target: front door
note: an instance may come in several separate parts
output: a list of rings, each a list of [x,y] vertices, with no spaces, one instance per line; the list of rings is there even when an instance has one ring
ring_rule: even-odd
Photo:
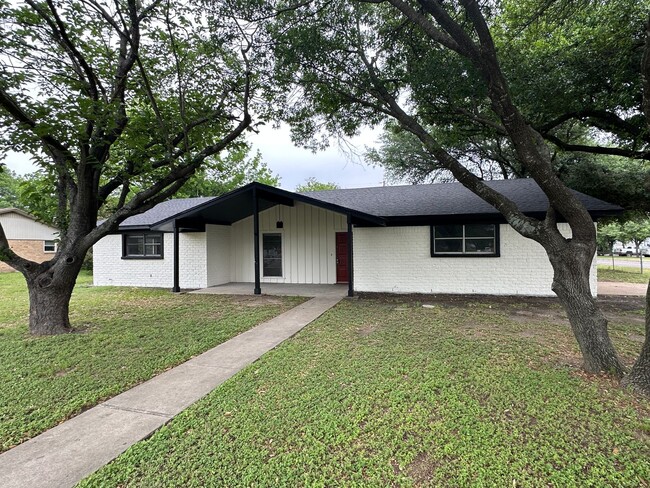
[[[338,232],[336,235],[336,273],[337,283],[347,283],[349,279],[348,268],[348,236],[346,232]]]

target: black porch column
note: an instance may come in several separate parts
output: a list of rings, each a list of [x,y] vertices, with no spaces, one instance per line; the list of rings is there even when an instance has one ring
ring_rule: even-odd
[[[259,241],[259,207],[258,202],[257,189],[253,187],[253,214],[254,236],[254,268],[255,278],[254,295],[261,295],[260,277],[259,254],[260,256]]]
[[[173,244],[173,285],[172,292],[176,293],[180,292],[179,279],[179,229],[178,222],[174,220],[174,229],[173,233],[174,237]]]
[[[352,221],[351,214],[347,214],[347,242],[348,246],[347,253],[348,279],[348,297],[354,297],[353,270],[353,242]]]

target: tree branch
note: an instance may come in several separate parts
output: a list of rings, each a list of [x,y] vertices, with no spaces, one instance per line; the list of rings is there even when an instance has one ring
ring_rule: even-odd
[[[556,136],[549,134],[543,134],[543,137],[547,140],[558,146],[561,150],[572,152],[582,152],[592,154],[599,154],[606,155],[621,156],[632,159],[643,160],[650,160],[650,151],[635,151],[616,147],[594,146],[566,143]]]
[[[382,101],[390,108],[391,114],[400,124],[403,128],[414,134],[421,142],[426,150],[439,162],[441,166],[449,170],[459,182],[483,199],[499,211],[514,228],[524,236],[540,241],[540,221],[526,216],[519,210],[514,202],[491,188],[466,168],[440,145],[416,119],[405,112],[380,80],[374,68],[367,58],[363,50],[359,48],[359,55],[368,72],[378,97]]]
[[[463,51],[463,54],[467,54],[461,46],[451,37],[439,29],[425,17],[417,12],[410,4],[402,0],[388,0],[393,6],[402,12],[404,16],[414,24],[419,26],[432,40],[456,52],[459,52]],[[359,1],[375,3],[374,0],[361,0]]]
[[[645,26],[645,40],[643,53],[640,67],[643,90],[642,106],[647,128],[650,134],[650,13]]]
[[[0,222],[0,262],[4,262],[15,269],[22,272],[25,274],[38,266],[38,263],[25,259],[18,255],[11,249],[2,225]]]
[[[40,134],[37,123],[30,117],[4,89],[0,88],[0,107],[4,108],[12,117],[15,121],[29,129],[44,145],[46,150],[59,160],[70,162],[74,162],[75,158],[65,146],[55,138],[48,134]]]

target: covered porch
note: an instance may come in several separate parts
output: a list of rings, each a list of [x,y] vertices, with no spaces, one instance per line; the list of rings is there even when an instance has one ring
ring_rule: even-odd
[[[299,288],[338,285],[333,288],[311,289],[305,297],[333,293],[339,297],[340,290],[347,286],[347,296],[354,296],[353,259],[353,226],[358,225],[370,226],[384,225],[383,219],[368,214],[303,195],[293,193],[258,183],[252,183],[241,188],[157,223],[151,230],[171,233],[173,237],[173,292],[179,292],[183,276],[190,272],[203,272],[199,270],[181,269],[188,264],[180,235],[200,234],[204,236],[206,278],[202,281],[210,292],[223,293],[263,294],[262,288],[273,286],[271,294],[301,295]]]

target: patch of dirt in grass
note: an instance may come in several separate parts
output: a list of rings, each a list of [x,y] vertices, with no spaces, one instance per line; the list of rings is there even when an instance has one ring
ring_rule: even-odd
[[[76,369],[75,367],[72,367],[57,371],[56,371],[54,375],[57,377],[63,377],[65,376]]]
[[[426,484],[432,478],[435,471],[440,465],[440,463],[433,459],[426,453],[419,453],[407,468],[407,474],[413,479],[415,486],[421,486]]]
[[[505,312],[510,316],[520,321],[538,320],[567,323],[567,318],[558,298],[552,297],[507,296],[473,295],[427,294],[409,294],[369,293],[365,292],[357,294],[360,299],[373,299],[384,303],[396,305],[400,310],[412,305],[422,303],[444,307],[457,307],[461,308],[482,307],[492,310]],[[644,310],[645,302],[644,297],[615,296],[600,296],[597,301],[610,320],[616,320],[623,317],[627,320],[644,320],[639,317],[639,312]],[[630,315],[626,312],[635,312]]]
[[[626,338],[634,342],[642,343],[645,341],[645,337],[641,335],[635,334],[628,334],[627,333]]]
[[[597,300],[602,309],[606,312],[620,313],[623,312],[637,312],[645,308],[645,297],[617,296],[600,296]]]
[[[378,327],[377,324],[372,323],[370,324],[366,324],[356,329],[357,334],[362,337],[364,337],[368,336],[377,330]]]

